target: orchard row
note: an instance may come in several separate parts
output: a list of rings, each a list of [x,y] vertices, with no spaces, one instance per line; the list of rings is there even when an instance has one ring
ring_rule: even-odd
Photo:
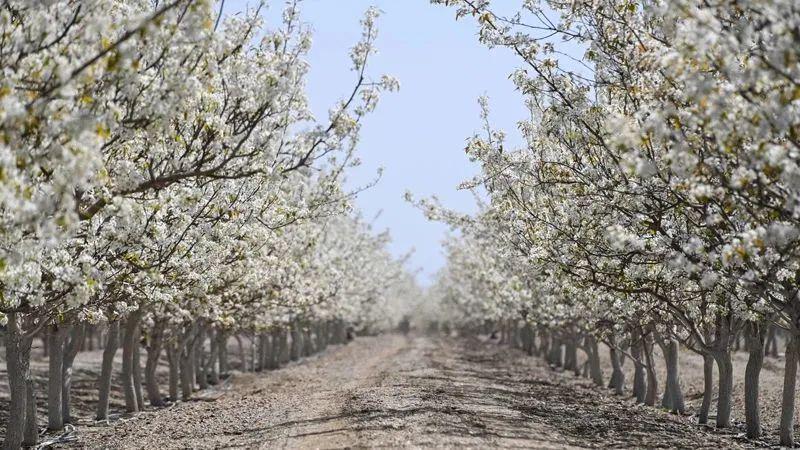
[[[289,2],[278,27],[265,28],[260,8],[223,18],[222,4],[207,0],[39,2],[9,0],[0,3],[0,322],[3,326],[11,399],[5,448],[36,444],[38,437],[34,383],[29,366],[33,337],[45,336],[49,350],[48,429],[59,430],[70,420],[70,372],[87,330],[104,330],[105,352],[99,384],[97,419],[106,419],[113,357],[122,345],[122,384],[129,413],[143,407],[139,348],[146,348],[145,387],[151,404],[164,402],[153,372],[164,351],[171,361],[170,396],[175,401],[179,384],[185,399],[227,370],[227,337],[248,336],[259,341],[259,366],[272,367],[290,356],[343,341],[344,326],[377,331],[391,322],[405,293],[414,291],[414,280],[387,250],[388,235],[376,235],[350,206],[356,192],[344,189],[345,173],[359,162],[355,154],[362,119],[375,108],[380,93],[398,88],[392,77],[370,78],[366,64],[374,51],[376,10],[370,10],[362,22],[364,35],[351,51],[354,83],[323,121],[312,116],[304,91],[310,35],[300,21],[296,4]]]
[[[706,389],[699,420],[708,421],[713,385],[717,383],[716,427],[731,427],[732,349],[738,336],[744,336],[749,357],[745,375],[746,434],[753,439],[761,435],[759,379],[766,344],[777,328],[787,337],[780,443],[793,446],[797,368],[800,357],[800,47],[800,3],[791,0],[726,2],[605,0],[586,2],[525,1],[518,11],[496,10],[501,3],[484,0],[436,0],[455,8],[459,17],[475,17],[481,42],[515,53],[521,66],[511,75],[531,115],[519,124],[524,144],[514,150],[503,132],[491,128],[488,101],[482,100],[486,129],[468,142],[466,154],[481,165],[481,173],[463,185],[485,192],[486,202],[473,217],[449,211],[430,200],[417,203],[432,219],[447,222],[461,233],[448,243],[448,265],[439,275],[434,291],[442,313],[459,324],[505,323],[511,335],[535,343],[555,363],[574,367],[578,347],[587,354],[595,381],[602,383],[597,354],[599,340],[612,348],[613,386],[621,392],[620,357],[628,354],[637,366],[634,387],[637,401],[652,405],[657,401],[653,346],[660,343],[668,370],[663,405],[677,412],[684,412],[677,362],[680,347],[701,354],[706,361]],[[714,363],[719,377],[712,380]]]

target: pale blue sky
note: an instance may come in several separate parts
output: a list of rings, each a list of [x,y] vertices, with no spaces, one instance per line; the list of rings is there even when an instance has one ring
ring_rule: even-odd
[[[522,100],[508,77],[518,61],[504,49],[489,50],[477,42],[475,23],[469,19],[455,21],[453,9],[429,4],[429,0],[304,0],[301,5],[303,19],[314,29],[314,45],[309,57],[311,68],[307,91],[315,114],[324,119],[330,105],[347,93],[353,81],[348,54],[350,48],[360,37],[359,21],[369,6],[376,6],[384,12],[379,21],[380,34],[377,43],[380,53],[372,60],[370,73],[376,76],[387,73],[397,77],[401,84],[401,92],[385,95],[378,109],[364,124],[360,152],[363,165],[349,176],[350,186],[361,185],[373,177],[378,167],[384,167],[385,171],[379,185],[360,195],[357,204],[368,218],[381,214],[375,224],[378,229],[389,228],[393,237],[392,251],[399,255],[415,248],[411,266],[422,269],[419,282],[427,284],[431,275],[445,263],[440,244],[447,230],[445,226],[427,221],[421,213],[403,199],[404,191],[411,190],[417,198],[437,195],[444,205],[466,212],[476,209],[471,193],[457,190],[458,184],[478,172],[464,154],[465,141],[481,128],[477,98],[485,94],[491,98],[493,124],[516,136],[515,122],[525,116]],[[229,1],[225,7],[230,13],[258,3],[244,0]],[[267,15],[275,17],[283,6],[283,1],[270,1]]]

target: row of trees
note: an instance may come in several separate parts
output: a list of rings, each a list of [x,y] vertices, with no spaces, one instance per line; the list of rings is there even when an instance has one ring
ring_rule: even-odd
[[[354,193],[343,189],[345,170],[358,163],[355,153],[362,118],[375,108],[380,92],[398,88],[393,78],[369,79],[366,62],[374,51],[376,10],[369,10],[363,21],[363,37],[351,51],[355,82],[342,101],[331,107],[327,120],[317,121],[309,110],[304,90],[310,34],[299,21],[297,4],[290,2],[277,29],[263,27],[261,7],[225,19],[215,3],[207,0],[42,2],[0,1],[0,322],[3,326],[11,398],[5,448],[35,443],[38,437],[34,384],[29,370],[32,339],[45,334],[49,354],[48,429],[59,430],[69,418],[70,370],[87,328],[106,327],[97,419],[106,419],[113,357],[122,346],[122,381],[128,413],[143,407],[139,361],[140,342],[147,351],[144,384],[151,405],[164,402],[154,372],[164,351],[170,359],[170,398],[186,397],[227,370],[227,338],[243,334],[259,339],[259,365],[273,367],[287,354],[296,358],[303,342],[310,353],[311,332],[319,349],[330,341],[341,342],[345,324],[375,328],[385,326],[403,293],[414,289],[413,280],[386,249],[388,235],[377,235],[350,208]]]
[[[558,362],[563,347],[565,366],[574,367],[578,347],[587,354],[594,379],[602,384],[597,355],[598,340],[611,346],[614,389],[622,390],[621,355],[631,356],[635,365],[634,393],[638,402],[654,405],[657,393],[652,346],[661,345],[668,370],[663,405],[679,413],[684,410],[677,362],[680,345],[703,356],[705,363],[705,392],[699,418],[705,424],[711,407],[714,363],[718,370],[717,427],[730,427],[732,384],[731,352],[736,336],[744,336],[749,357],[745,373],[745,409],[747,436],[760,436],[759,378],[766,344],[777,327],[786,337],[785,379],[780,430],[781,445],[793,446],[796,373],[800,356],[800,37],[800,4],[794,1],[755,2],[736,0],[726,2],[605,0],[586,2],[524,1],[518,11],[501,15],[488,0],[433,0],[455,8],[459,17],[476,17],[481,41],[490,46],[507,48],[519,57],[521,65],[511,77],[524,98],[531,116],[519,124],[526,146],[510,151],[504,133],[490,128],[487,101],[481,101],[487,128],[467,142],[467,155],[482,166],[480,174],[463,186],[485,190],[487,201],[473,217],[452,213],[430,200],[418,204],[432,218],[450,223],[461,235],[448,244],[449,265],[440,273],[434,290],[448,315],[472,324],[486,319],[526,323],[519,332]]]

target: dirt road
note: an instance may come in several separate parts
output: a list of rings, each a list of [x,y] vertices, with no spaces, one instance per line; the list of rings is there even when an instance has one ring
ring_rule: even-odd
[[[181,403],[164,410],[144,412],[134,418],[107,426],[79,426],[77,445],[86,447],[125,448],[332,448],[355,447],[525,447],[529,448],[618,447],[736,447],[730,435],[718,435],[653,409],[633,406],[629,401],[608,396],[567,375],[553,373],[538,360],[487,342],[392,335],[372,338],[360,338],[346,346],[334,347],[318,356],[267,374],[237,375],[224,392],[211,393],[202,400]]]

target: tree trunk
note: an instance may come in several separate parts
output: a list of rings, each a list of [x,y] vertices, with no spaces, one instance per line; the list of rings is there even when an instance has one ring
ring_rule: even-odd
[[[302,340],[304,345],[303,346],[303,356],[308,357],[315,353],[315,349],[313,343],[310,326],[303,327],[303,336]]]
[[[219,343],[216,335],[221,331],[210,328],[208,329],[210,350],[206,366],[206,371],[209,377],[209,381],[211,385],[217,385],[220,381],[218,366],[219,356]]]
[[[141,327],[137,325],[135,331],[133,353],[132,357],[133,357],[132,371],[134,391],[139,411],[143,410],[145,406],[144,401],[142,377],[141,356]]]
[[[609,388],[613,389],[616,395],[624,395],[624,384],[625,378],[620,359],[619,352],[616,348],[616,342],[612,337],[609,349],[609,354],[612,366],[612,375],[610,379],[610,383]]]
[[[561,340],[555,333],[551,333],[552,340],[549,360],[550,364],[556,368],[563,367],[563,360],[562,345]]]
[[[138,310],[133,312],[126,322],[124,330],[123,343],[122,380],[122,385],[127,413],[135,413],[139,411],[139,405],[136,396],[136,390],[134,384],[133,374],[134,370],[134,355],[137,344],[136,339],[136,332],[142,313]]]
[[[646,363],[647,383],[647,389],[644,404],[648,406],[655,406],[658,393],[658,387],[657,376],[655,370],[653,354],[653,337],[648,335],[643,341],[643,351]]]
[[[227,344],[228,342],[228,334],[224,329],[219,329],[216,334],[217,344],[219,356],[219,371],[221,376],[227,375],[229,371],[228,352]]]
[[[283,328],[280,331],[280,338],[279,342],[280,348],[278,359],[279,364],[285,364],[290,361],[289,346],[289,340],[288,342],[289,334],[287,329]]]
[[[30,401],[28,401],[29,394],[33,394],[33,386],[30,382],[30,355],[32,339],[23,337],[19,314],[12,312],[7,315],[8,319],[5,338],[6,350],[6,362],[10,395],[9,416],[4,443],[4,449],[17,449],[21,447],[26,433],[26,422],[31,423],[31,417],[26,418]],[[38,437],[32,442],[25,438],[25,443],[29,445],[36,445]],[[32,426],[36,428],[35,419]],[[35,412],[35,401],[32,408]]]
[[[726,428],[730,427],[730,421],[733,381],[732,364],[730,350],[727,349],[715,352],[714,357],[718,368],[719,382],[716,426],[719,428]]]
[[[766,351],[769,356],[776,358],[778,357],[778,330],[776,326],[770,323],[769,328],[769,332],[771,335],[771,340],[768,340],[768,343]]]
[[[208,379],[206,371],[205,354],[206,326],[202,324],[199,328],[198,337],[195,344],[194,361],[194,365],[197,383],[200,389],[204,390],[208,388]]]
[[[700,408],[698,422],[704,425],[708,423],[708,418],[713,395],[713,370],[714,360],[712,355],[708,354],[703,354],[704,368],[704,390],[702,403]]]
[[[646,378],[645,369],[642,360],[642,338],[641,333],[637,328],[632,332],[631,353],[634,365],[633,394],[636,400],[636,403],[642,404],[644,402],[646,394]]]
[[[181,396],[184,401],[188,401],[192,397],[195,386],[195,371],[193,366],[195,349],[194,342],[197,337],[197,323],[192,323],[184,327],[180,342],[180,367],[181,389]]]
[[[59,325],[53,324],[48,331],[48,345],[49,351],[48,368],[48,430],[61,430],[64,428],[63,417],[63,402],[62,398],[63,392],[63,382],[64,338],[69,329],[68,325]]]
[[[257,371],[261,371],[265,369],[266,363],[267,352],[266,348],[268,344],[268,341],[266,337],[266,333],[260,333],[258,336],[258,351],[257,349],[258,357],[258,362]]]
[[[104,349],[101,370],[101,374],[99,380],[99,397],[96,420],[108,420],[108,414],[109,400],[111,385],[111,379],[113,368],[113,361],[119,345],[119,321],[113,321],[108,324],[107,337]]]
[[[241,364],[240,369],[243,373],[247,371],[247,360],[244,347],[243,341],[241,335],[237,333],[235,336],[235,339],[237,342],[239,357]]]
[[[148,340],[146,361],[145,368],[145,385],[149,402],[152,407],[160,407],[165,404],[161,395],[156,374],[159,360],[162,352],[163,342],[163,336],[165,324],[161,321],[156,321]]]
[[[578,365],[577,362],[577,347],[574,336],[570,332],[566,337],[564,341],[565,345],[564,364],[564,371],[571,371],[575,372]]]
[[[72,423],[71,410],[71,392],[72,370],[75,359],[85,341],[86,323],[79,323],[73,327],[72,333],[68,341],[65,345],[64,357],[62,367],[62,414],[64,423]]]
[[[25,419],[25,425],[23,445],[27,447],[33,447],[37,445],[39,440],[39,434],[37,418],[37,411],[35,387],[35,382],[28,367],[27,378],[25,381],[25,394],[26,398]]]
[[[746,432],[748,438],[758,438],[761,434],[761,429],[759,399],[759,379],[761,370],[763,365],[766,333],[765,327],[761,324],[752,323],[745,327],[745,343],[749,355],[745,373],[745,408]]]
[[[798,355],[800,352],[800,340],[797,335],[791,334],[787,340],[786,349],[784,379],[780,428],[780,442],[781,446],[792,448],[794,447],[794,419],[795,399],[796,381],[798,362]]]
[[[167,352],[169,371],[169,397],[172,402],[176,402],[179,398],[180,376],[180,360],[181,350],[179,338],[173,338],[167,345]]]
[[[538,356],[546,358],[549,354],[550,348],[550,340],[548,331],[544,328],[541,328],[538,334],[539,338]]]
[[[678,360],[679,352],[679,348],[677,340],[669,338],[662,345],[666,367],[666,384],[664,393],[662,399],[662,406],[674,413],[684,414],[685,410],[685,404],[680,384]]]
[[[589,367],[590,377],[596,385],[602,387],[603,385],[603,376],[600,364],[598,344],[596,340],[593,336],[587,335],[585,339],[585,344]]]
[[[300,358],[302,349],[301,344],[301,332],[297,323],[293,323],[291,327],[291,337],[290,358],[292,361],[296,361]]]
[[[270,352],[270,356],[268,362],[268,369],[273,370],[277,369],[280,363],[280,354],[281,350],[280,335],[280,331],[277,329],[273,329],[270,334],[271,336],[270,343],[271,347]]]

